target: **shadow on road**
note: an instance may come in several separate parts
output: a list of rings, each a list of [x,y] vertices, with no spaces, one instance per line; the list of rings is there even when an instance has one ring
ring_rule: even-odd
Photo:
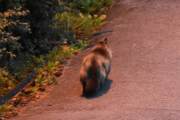
[[[113,81],[108,79],[107,81],[106,79],[106,81],[99,91],[95,94],[88,96],[85,97],[88,99],[92,99],[102,96],[104,94],[106,94],[111,87],[111,85]]]

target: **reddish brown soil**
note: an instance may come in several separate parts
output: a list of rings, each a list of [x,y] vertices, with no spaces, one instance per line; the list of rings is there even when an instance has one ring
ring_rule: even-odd
[[[110,75],[110,79],[107,84],[105,89],[101,93],[95,97],[90,99],[84,98],[80,96],[81,92],[81,87],[79,81],[79,69],[82,58],[83,55],[87,53],[86,51],[72,59],[65,69],[63,76],[59,80],[59,84],[55,86],[51,93],[46,98],[35,103],[31,103],[20,113],[18,117],[12,118],[12,120],[179,120],[180,118],[180,0],[118,0],[112,9],[108,23],[104,29],[113,29],[113,33],[104,35],[110,39],[110,44],[113,51],[113,59],[112,70]]]

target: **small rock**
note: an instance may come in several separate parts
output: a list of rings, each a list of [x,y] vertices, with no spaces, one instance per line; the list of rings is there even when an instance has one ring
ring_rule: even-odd
[[[60,70],[61,71],[57,71],[53,74],[57,77],[58,77],[62,75],[62,71]]]
[[[45,87],[41,87],[40,86],[39,91],[44,92],[46,90]]]
[[[77,55],[80,53],[77,51],[72,54]]]

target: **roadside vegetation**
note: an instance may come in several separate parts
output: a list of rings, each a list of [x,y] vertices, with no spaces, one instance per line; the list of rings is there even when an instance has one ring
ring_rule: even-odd
[[[105,22],[106,16],[106,12],[112,3],[112,0],[45,0],[0,0],[0,97],[5,95],[11,90],[16,87],[16,85],[26,78],[34,69],[37,73],[33,83],[32,83],[16,97],[12,100],[6,104],[0,107],[0,117],[7,117],[11,115],[16,115],[14,107],[25,101],[31,100],[31,98],[27,98],[27,96],[35,96],[40,91],[45,91],[47,85],[56,84],[56,78],[62,74],[63,66],[67,59],[74,54],[76,54],[82,49],[87,46],[89,42],[87,38],[97,31]]]

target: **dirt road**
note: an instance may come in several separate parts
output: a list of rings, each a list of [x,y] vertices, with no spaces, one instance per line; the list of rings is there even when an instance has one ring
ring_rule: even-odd
[[[52,91],[47,98],[33,104],[28,105],[25,110],[17,117],[11,120],[179,120],[180,118],[180,0],[117,0],[117,2],[111,11],[108,24],[106,25],[104,29],[113,29],[113,33],[104,35],[110,39],[110,44],[113,51],[113,63],[110,78],[104,90],[99,95],[91,99],[80,97],[81,91],[81,87],[79,81],[79,69],[82,56],[87,53],[85,51],[80,55],[74,57],[66,68],[63,76],[59,79],[59,83]]]

